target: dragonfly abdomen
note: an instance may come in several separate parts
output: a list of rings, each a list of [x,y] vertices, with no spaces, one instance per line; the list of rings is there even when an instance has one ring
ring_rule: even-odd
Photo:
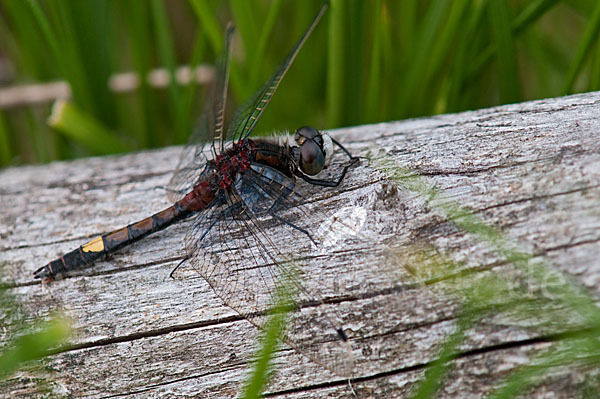
[[[104,235],[96,239],[101,239],[102,243],[96,248],[91,247],[95,240],[93,240],[88,243],[81,246],[80,249],[86,254],[86,246],[90,245],[88,253],[96,253],[95,249],[105,253],[110,253],[139,240],[159,230],[161,230],[182,219],[190,215],[190,213],[179,209],[174,205],[149,217],[120,229]]]
[[[34,272],[34,277],[41,279],[51,279],[57,275],[92,264],[97,260],[123,247],[139,240],[157,231],[165,228],[174,223],[191,215],[189,211],[183,210],[174,205],[147,218],[114,231],[95,238],[49,263],[45,266],[39,269]]]
[[[52,279],[57,275],[92,264],[97,260],[121,248],[137,241],[182,219],[189,217],[195,212],[200,211],[208,206],[215,196],[215,192],[206,180],[198,184],[182,199],[170,207],[147,218],[96,238],[67,253],[35,271],[33,277],[46,280]]]

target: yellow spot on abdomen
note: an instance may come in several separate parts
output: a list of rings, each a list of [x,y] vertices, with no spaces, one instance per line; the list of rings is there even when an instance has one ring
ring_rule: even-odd
[[[82,250],[85,252],[100,252],[104,250],[104,246],[103,242],[102,237],[97,237],[91,241],[82,245]]]

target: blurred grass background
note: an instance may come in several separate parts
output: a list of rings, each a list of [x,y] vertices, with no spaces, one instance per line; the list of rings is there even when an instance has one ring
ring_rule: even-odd
[[[10,87],[66,80],[73,95],[65,107],[72,124],[47,125],[52,102],[0,107],[0,166],[44,162],[185,143],[201,110],[206,85],[169,83],[165,88],[155,88],[142,78],[136,90],[124,93],[110,90],[109,77],[122,72],[135,72],[143,78],[154,68],[165,68],[171,77],[179,66],[211,65],[222,46],[225,23],[232,20],[237,28],[231,77],[229,112],[254,92],[274,70],[317,13],[322,1],[260,0],[251,1],[163,0],[72,0],[50,1],[0,0],[0,91]],[[306,124],[330,128],[486,107],[494,105],[600,89],[600,2],[593,0],[401,0],[332,0],[330,9],[298,57],[258,126],[258,131],[295,128]]]

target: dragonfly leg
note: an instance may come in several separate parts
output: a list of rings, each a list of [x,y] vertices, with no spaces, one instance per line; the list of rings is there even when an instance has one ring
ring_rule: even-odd
[[[331,180],[323,179],[315,179],[303,174],[299,176],[309,184],[330,187],[337,187],[343,180],[349,168],[354,165],[360,160],[356,157],[352,157],[349,164],[344,167],[342,173],[338,179]]]
[[[331,138],[332,142],[336,145],[343,151],[344,151],[349,158],[350,160],[357,159],[358,159],[358,157],[354,157],[343,145],[333,138]]]
[[[170,273],[169,276],[172,279],[174,279],[174,273],[180,268],[183,263],[189,259],[189,256],[186,255],[186,257],[184,257]]]
[[[270,212],[269,215],[273,217],[275,219],[299,231],[306,235],[316,246],[318,242],[316,242],[308,231],[280,217],[274,213]]]
[[[329,187],[336,187],[340,185],[343,180],[349,168],[357,163],[361,158],[353,156],[341,143],[331,137],[332,142],[340,148],[347,155],[349,159],[349,163],[344,168],[339,178],[331,180],[323,179],[315,179],[303,174],[298,175],[309,184]]]

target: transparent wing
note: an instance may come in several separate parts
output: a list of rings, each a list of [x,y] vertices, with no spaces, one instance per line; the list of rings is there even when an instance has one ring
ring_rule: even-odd
[[[227,27],[225,47],[217,65],[217,92],[213,104],[214,112],[210,114],[214,116],[214,121],[211,121],[214,127],[213,149],[221,153],[224,148],[225,139],[224,130],[224,115],[228,89],[232,39],[234,30],[234,26],[230,23]],[[214,156],[218,155],[214,151]]]
[[[200,176],[206,167],[207,162],[213,158],[212,151],[212,143],[207,142],[211,130],[208,121],[208,117],[205,113],[199,120],[193,134],[191,135],[188,143],[181,152],[178,164],[171,178],[167,187],[167,197],[171,202],[175,202],[179,200],[195,186]]]
[[[275,72],[255,94],[241,106],[237,109],[227,131],[227,138],[234,141],[242,140],[249,136],[271,99],[299,51],[318,23],[328,6],[326,2],[322,7],[309,27],[283,62],[279,66]]]
[[[224,113],[227,95],[231,54],[231,46],[234,29],[233,25],[229,24],[226,32],[225,47],[216,64],[216,73],[211,92],[205,105],[205,112],[199,119],[195,129],[190,137],[186,146],[182,152],[176,169],[168,185],[167,194],[169,201],[175,202],[192,189],[196,183],[207,162],[212,159],[224,149]]]
[[[231,54],[231,45],[234,29],[232,25],[228,25],[224,50],[217,63],[215,79],[212,92],[204,114],[199,120],[196,128],[187,145],[183,150],[177,167],[167,189],[167,195],[170,201],[177,201],[195,185],[198,176],[208,161],[223,151],[226,139],[244,139],[251,133],[297,54],[318,23],[329,4],[325,3],[303,36],[275,72],[257,92],[236,111],[226,135],[224,135],[224,112],[227,94]],[[212,141],[212,146],[205,145]]]
[[[319,223],[314,222],[323,215],[307,208],[305,199],[287,177],[273,175],[280,172],[273,170],[261,175],[251,168],[238,183],[234,194],[222,199],[222,203],[207,213],[198,215],[186,237],[186,246],[191,264],[206,280],[225,303],[260,328],[264,325],[266,312],[272,307],[273,297],[283,286],[292,286],[292,299],[295,309],[290,316],[285,341],[295,349],[317,363],[343,377],[350,377],[353,367],[352,349],[339,332],[343,327],[333,304],[325,304],[316,290],[307,287],[305,277],[307,264],[299,254],[306,254],[314,245],[304,232],[312,233]],[[273,229],[285,229],[277,234]]]

